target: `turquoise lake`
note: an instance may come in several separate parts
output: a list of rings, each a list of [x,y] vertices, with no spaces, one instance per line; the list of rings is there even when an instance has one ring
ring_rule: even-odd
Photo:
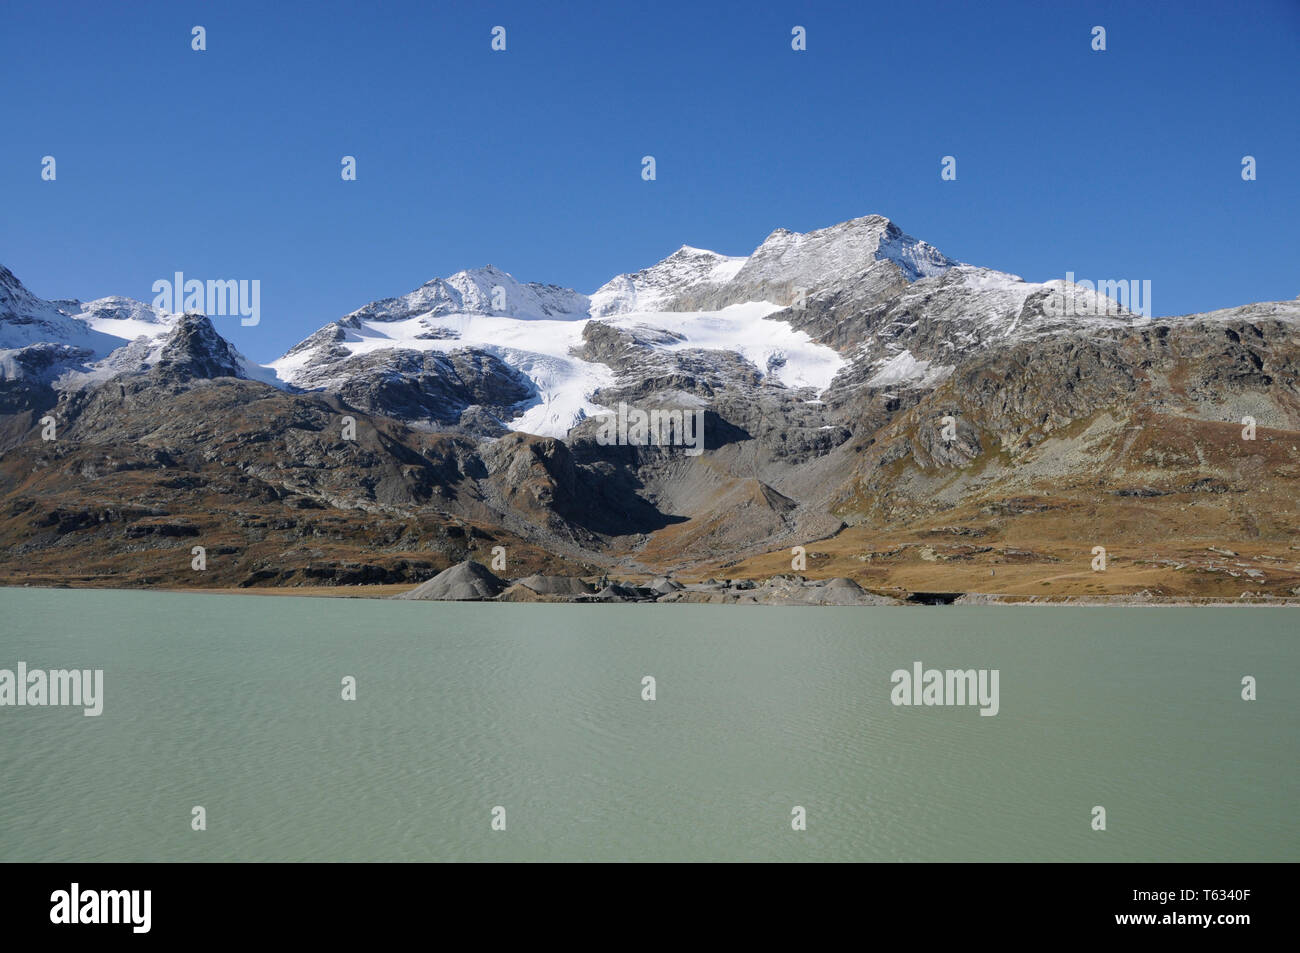
[[[103,669],[103,712],[94,718],[73,707],[0,707],[0,861],[462,860],[1117,861],[1300,860],[1296,804],[1300,786],[1300,614],[1269,608],[797,607],[478,604],[113,591],[0,589],[0,669]],[[924,668],[998,671],[997,716],[981,716],[977,706],[894,706],[891,672]],[[1257,700],[1241,699],[1245,676],[1258,679]],[[206,831],[190,829],[195,805],[206,811]],[[1096,805],[1106,809],[1106,830],[1091,829]],[[356,701],[342,699],[343,678],[355,678]],[[656,700],[642,700],[644,677],[654,677]],[[795,807],[806,811],[806,830],[792,829]],[[504,808],[505,830],[492,828],[493,808]]]

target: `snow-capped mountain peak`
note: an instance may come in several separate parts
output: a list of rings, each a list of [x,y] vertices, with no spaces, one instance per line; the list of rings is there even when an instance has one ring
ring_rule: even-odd
[[[17,278],[8,268],[0,264],[0,317],[8,317],[36,307],[45,303],[33,295]]]
[[[250,362],[227,342],[205,316],[198,314],[176,315],[131,298],[110,296],[83,303],[74,299],[49,301],[32,294],[8,269],[0,265],[0,380],[38,379],[64,390],[93,386],[121,374],[146,372],[158,367],[186,377],[242,377],[279,384],[272,371]]]
[[[145,303],[122,297],[101,298],[84,304],[75,300],[49,301],[35,296],[6,268],[0,265],[0,351],[21,349],[36,344],[63,344],[89,352],[93,359],[102,359],[125,343],[143,335],[150,338],[166,333],[176,318],[155,309]]]
[[[783,282],[812,289],[847,280],[883,261],[895,265],[907,281],[938,275],[959,264],[928,244],[902,232],[896,225],[883,216],[870,215],[807,233],[797,233],[781,227],[772,232],[748,259],[735,277],[738,284]]]
[[[651,267],[633,273],[616,276],[591,295],[590,313],[594,317],[665,310],[675,298],[687,291],[722,285],[734,278],[746,262],[746,258],[725,256],[713,251],[683,245],[674,253]]]
[[[506,272],[492,265],[461,271],[449,277],[432,279],[406,295],[373,302],[346,316],[361,322],[399,322],[422,316],[435,318],[450,315],[494,315],[526,320],[572,319],[586,316],[590,304],[587,296],[572,290],[546,284],[520,282]]]

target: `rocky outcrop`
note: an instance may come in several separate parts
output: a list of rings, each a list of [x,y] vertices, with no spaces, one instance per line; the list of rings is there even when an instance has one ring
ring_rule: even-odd
[[[183,380],[243,377],[242,364],[237,353],[217,332],[208,318],[200,314],[186,314],[181,317],[164,341],[156,363],[151,370],[160,377]]]
[[[345,351],[331,352],[294,380],[297,387],[307,390],[321,389],[336,394],[350,405],[363,411],[408,421],[433,423],[441,429],[455,428],[478,436],[497,436],[505,431],[500,419],[513,416],[511,407],[534,396],[535,389],[527,378],[494,355],[482,351],[458,350],[446,354],[399,349],[385,349],[354,356]]]

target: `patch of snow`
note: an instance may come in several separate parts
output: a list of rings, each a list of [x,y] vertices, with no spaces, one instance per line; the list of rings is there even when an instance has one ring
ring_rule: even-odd
[[[879,369],[866,383],[869,387],[883,387],[898,384],[921,387],[933,387],[949,376],[955,368],[954,366],[934,364],[930,361],[916,359],[910,351],[903,351],[890,359],[882,359],[876,363]]]
[[[669,351],[700,349],[729,351],[737,353],[760,370],[770,374],[790,388],[812,388],[819,394],[827,389],[845,361],[837,352],[827,346],[814,343],[806,332],[796,330],[785,321],[766,319],[783,308],[767,301],[732,305],[719,311],[635,313],[604,320],[621,329],[643,324],[670,332],[674,336],[671,342],[653,345],[658,349]]]

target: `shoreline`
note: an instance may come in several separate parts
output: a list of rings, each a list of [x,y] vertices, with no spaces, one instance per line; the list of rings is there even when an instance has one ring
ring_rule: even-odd
[[[1233,600],[1219,597],[1118,595],[1112,596],[1040,596],[974,592],[958,594],[952,600],[940,602],[924,601],[925,593],[911,593],[921,599],[898,599],[893,605],[828,605],[837,608],[926,608],[948,605],[966,607],[997,606],[1011,607],[1168,608],[1300,608],[1300,597],[1253,597]],[[344,599],[392,600],[416,588],[408,584],[390,584],[343,586],[263,587],[178,587],[80,586],[52,584],[0,584],[0,591],[23,590],[47,590],[135,592]],[[735,602],[701,602],[682,599],[657,601],[651,604],[731,605]],[[545,599],[530,604],[564,604],[571,605],[610,604],[581,600]],[[827,605],[793,602],[785,603],[755,601],[742,604],[762,606],[798,606]],[[510,600],[488,599],[413,600],[413,601],[498,603]],[[634,601],[613,604],[632,605]]]

